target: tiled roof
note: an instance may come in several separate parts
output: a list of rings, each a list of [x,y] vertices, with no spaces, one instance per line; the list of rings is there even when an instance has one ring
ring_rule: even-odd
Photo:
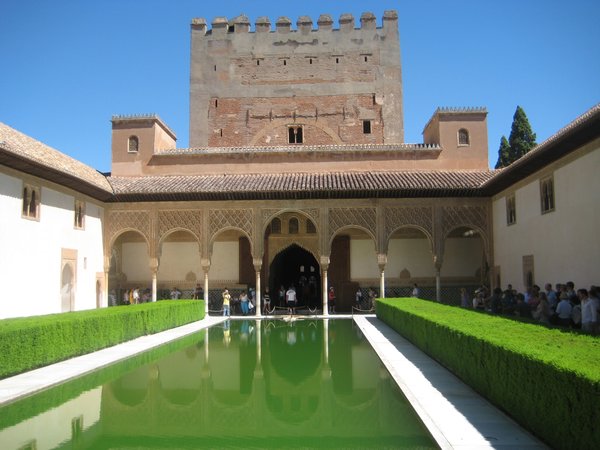
[[[550,137],[504,169],[496,171],[495,175],[481,185],[482,190],[488,195],[492,195],[501,191],[519,180],[523,179],[551,163],[565,156],[591,141],[600,137],[600,103],[591,108]]]
[[[448,196],[480,196],[478,187],[493,175],[492,171],[465,172],[455,171],[450,172],[430,171],[403,171],[401,172],[339,172],[319,174],[315,173],[247,174],[203,175],[194,176],[108,177],[115,193],[116,201],[185,200],[271,199],[291,198],[296,199],[319,198],[419,197]]]
[[[0,122],[0,163],[14,168],[70,187],[98,198],[103,198],[112,194],[112,188],[105,176],[94,169],[77,160],[26,135]]]

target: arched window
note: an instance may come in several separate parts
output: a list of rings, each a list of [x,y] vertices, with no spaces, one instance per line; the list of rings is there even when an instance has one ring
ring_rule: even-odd
[[[314,223],[309,219],[306,222],[306,233],[309,234],[315,234],[316,232],[316,228]]]
[[[470,145],[470,141],[469,134],[468,130],[464,129],[460,129],[458,132],[458,145],[461,146],[466,146]]]
[[[302,144],[303,142],[303,130],[301,126],[290,126],[288,129],[288,143],[293,144]]]
[[[128,152],[131,153],[137,153],[139,149],[139,141],[137,136],[130,136],[128,142]]]
[[[299,230],[299,223],[297,218],[291,218],[289,221],[288,228],[289,226],[289,234],[298,234]]]
[[[74,225],[76,229],[84,229],[85,206],[85,202],[78,200],[75,201],[74,212]]]
[[[281,220],[278,218],[274,218],[271,222],[271,233],[274,234],[280,234],[281,232]]]

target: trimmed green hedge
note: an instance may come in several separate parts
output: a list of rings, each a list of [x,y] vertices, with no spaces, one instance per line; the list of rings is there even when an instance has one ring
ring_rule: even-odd
[[[600,448],[600,338],[568,331],[512,321],[504,318],[412,298],[397,299],[378,299],[377,304],[377,316],[403,336],[454,373],[481,394],[554,448]]]
[[[152,334],[205,318],[204,302],[196,300],[161,301],[161,302],[122,306],[58,314],[0,320],[0,378],[3,378],[107,347],[145,335]]]

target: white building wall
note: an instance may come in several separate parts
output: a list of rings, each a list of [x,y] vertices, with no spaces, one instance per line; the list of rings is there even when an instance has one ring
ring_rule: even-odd
[[[445,244],[443,262],[441,269],[441,277],[474,277],[481,268],[483,259],[483,244],[481,238],[476,236],[469,238],[450,238],[446,239]]]
[[[59,191],[57,186],[45,184],[28,177],[27,182],[41,187],[39,220],[22,218],[22,200],[23,182],[18,173],[0,173],[0,253],[0,282],[6,293],[0,297],[0,318],[56,313],[61,312],[60,280],[61,276],[61,249],[77,250],[76,286],[74,293],[74,310],[96,308],[96,275],[103,272],[102,228],[103,208],[86,200],[85,230],[74,229],[74,211],[75,193],[69,190]]]
[[[495,266],[500,268],[502,288],[510,283],[521,292],[525,289],[523,270],[523,256],[534,255],[534,282],[542,287],[547,281],[552,283],[573,281],[576,286],[589,288],[590,284],[600,284],[600,139],[590,144],[530,177],[522,183],[500,194],[493,199],[494,252]],[[555,211],[541,214],[539,179],[553,174],[554,183]],[[511,226],[506,224],[506,196],[515,193],[516,213],[516,223]]]
[[[145,288],[151,286],[152,278],[149,262],[149,257],[148,246],[146,242],[124,242],[122,245],[122,270],[126,277],[128,283],[138,283],[140,288]]]

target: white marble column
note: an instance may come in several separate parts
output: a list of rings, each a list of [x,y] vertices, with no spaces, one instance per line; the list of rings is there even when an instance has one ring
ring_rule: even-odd
[[[385,267],[387,263],[387,255],[385,254],[378,254],[377,256],[378,260],[378,264],[380,271],[380,298],[385,298]]]

